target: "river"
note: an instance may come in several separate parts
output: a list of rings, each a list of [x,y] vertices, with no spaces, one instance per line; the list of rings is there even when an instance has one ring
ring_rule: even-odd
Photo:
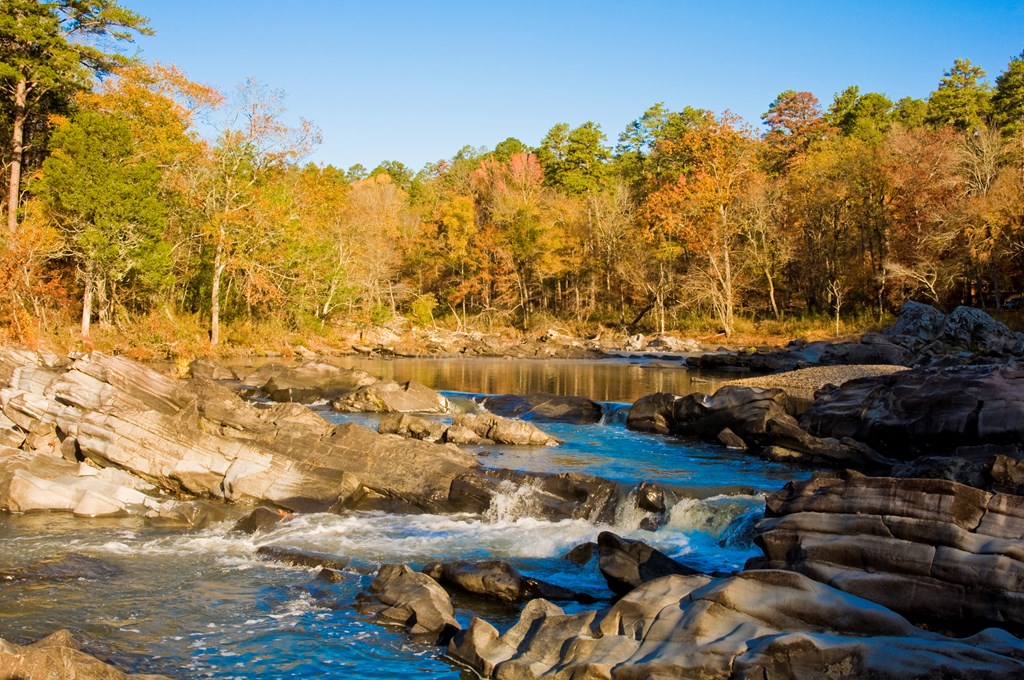
[[[640,538],[688,564],[706,570],[735,570],[758,551],[749,542],[749,526],[763,511],[763,495],[809,473],[762,461],[718,446],[629,432],[622,423],[623,406],[650,392],[713,391],[718,380],[689,373],[676,364],[637,360],[579,361],[380,359],[353,357],[337,361],[389,378],[418,381],[443,391],[464,409],[473,409],[481,394],[543,392],[584,396],[607,403],[605,422],[595,425],[544,424],[540,426],[566,442],[562,447],[538,449],[477,448],[484,465],[538,471],[583,471],[632,485],[643,480],[660,481],[680,494],[666,525],[654,532],[639,529],[641,515],[624,513],[609,527],[578,520],[553,522],[531,519],[513,490],[482,515],[394,515],[362,512],[300,515],[266,533],[248,536],[232,532],[233,518],[196,533],[158,529],[137,518],[84,520],[61,514],[0,515],[0,573],[72,551],[101,560],[108,568],[99,578],[0,582],[0,637],[19,642],[33,641],[60,628],[68,628],[86,643],[86,650],[131,672],[163,673],[172,677],[261,678],[364,677],[475,678],[444,658],[442,649],[411,641],[402,631],[373,623],[354,606],[379,564],[400,561],[416,567],[437,559],[505,559],[527,574],[606,598],[610,595],[594,563],[578,566],[561,558],[568,550],[607,529],[628,537]],[[283,545],[350,557],[343,581],[329,583],[315,579],[315,571],[256,559],[256,550],[263,545]],[[456,598],[457,616],[464,626],[475,612],[504,629],[518,616],[515,610]],[[350,418],[373,427],[373,416],[349,416],[318,407],[320,414],[338,423]]]

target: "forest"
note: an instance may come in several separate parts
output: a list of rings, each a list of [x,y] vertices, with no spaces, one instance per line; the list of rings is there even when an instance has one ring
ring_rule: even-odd
[[[0,341],[34,344],[50,336],[84,343],[112,328],[140,343],[173,343],[179,336],[200,337],[207,350],[272,328],[307,335],[328,334],[331,328],[404,319],[416,325],[529,329],[545,322],[659,333],[699,325],[728,337],[746,322],[815,317],[835,326],[884,319],[910,298],[945,308],[967,303],[999,313],[1017,307],[1024,291],[1024,52],[993,79],[966,57],[947,67],[927,99],[899,98],[850,86],[823,103],[811,92],[786,90],[769,103],[757,126],[724,111],[653,104],[622,131],[610,135],[593,122],[555,124],[536,145],[510,137],[490,149],[467,146],[417,171],[396,160],[344,169],[307,162],[321,135],[313,122],[288,123],[285,95],[251,79],[226,94],[194,81],[175,66],[127,58],[125,47],[152,30],[145,18],[111,0],[4,0],[0,21],[0,126],[5,247],[0,252]]]

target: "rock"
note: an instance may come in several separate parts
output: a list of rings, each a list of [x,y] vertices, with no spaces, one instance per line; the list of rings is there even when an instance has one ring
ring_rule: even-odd
[[[288,516],[287,512],[266,507],[258,507],[244,517],[238,520],[232,530],[239,531],[248,534],[253,534],[258,532],[267,530],[275,526]]]
[[[17,513],[40,511],[66,511],[81,516],[114,516],[143,513],[146,504],[154,501],[149,493],[154,487],[133,476],[118,470],[98,470],[52,455],[7,449],[0,454],[0,510]]]
[[[39,560],[25,567],[0,572],[0,581],[63,582],[85,580],[107,581],[121,576],[125,573],[121,567],[102,559],[75,552],[71,552],[66,554]]]
[[[610,589],[620,596],[648,581],[672,574],[690,576],[700,574],[700,572],[674,560],[663,553],[640,541],[625,539],[605,530],[598,535],[598,566]]]
[[[998,365],[918,369],[851,381],[838,388],[820,395],[799,421],[802,428],[819,437],[851,438],[864,443],[885,455],[907,461],[920,455],[940,455],[964,446],[1016,444],[1024,440],[1024,366],[1014,363]]]
[[[128,675],[82,651],[68,630],[60,630],[31,645],[19,645],[0,639],[0,677],[16,680],[22,679],[101,680],[119,680],[132,677],[137,680],[156,680],[167,676],[149,675]]]
[[[256,555],[261,559],[277,561],[300,567],[342,570],[350,563],[348,558],[330,554],[277,545],[268,545],[257,548]]]
[[[475,470],[456,478],[452,483],[449,501],[454,510],[465,512],[486,513],[493,518],[510,521],[524,517],[537,517],[556,521],[564,519],[585,519],[594,523],[612,523],[615,518],[615,511],[622,498],[622,491],[619,485],[609,480],[581,473],[546,474],[497,469],[499,470]]]
[[[705,441],[752,450],[771,460],[838,467],[890,470],[892,462],[866,445],[848,438],[841,439],[815,436],[803,430],[793,415],[796,409],[785,390],[726,384],[711,395],[696,393],[680,397],[663,393],[649,395],[640,399],[631,407],[626,424],[628,429],[655,433],[699,437]]]
[[[165,490],[232,500],[268,501],[290,510],[326,509],[371,488],[382,495],[433,510],[445,505],[452,479],[477,465],[474,456],[446,447],[382,436],[354,424],[334,426],[310,410],[295,404],[277,404],[265,409],[243,401],[228,389],[207,381],[176,381],[121,357],[90,354],[79,360],[48,387],[53,396],[32,411],[53,420],[63,431],[75,431],[82,456],[102,467],[117,466],[128,470]]]
[[[591,541],[577,545],[561,557],[563,559],[571,562],[574,564],[581,566],[588,564],[598,553],[598,546],[596,542]]]
[[[605,613],[585,612],[569,615],[543,599],[530,602],[515,625],[504,634],[478,618],[452,640],[447,654],[488,678],[700,678],[708,680],[783,678],[878,678],[886,680],[933,677],[962,679],[1015,677],[1024,672],[1024,642],[993,630],[961,641],[920,630],[892,611],[788,571],[748,571],[726,580],[700,576],[669,576],[646,583],[621,599]]]
[[[675,502],[675,494],[667,490],[658,483],[649,481],[643,481],[637,487],[634,494],[636,505],[641,509],[652,513],[663,514],[668,511],[669,507],[666,501],[666,495],[671,501]]]
[[[298,366],[284,368],[275,374],[260,389],[271,399],[278,402],[294,402],[307,404],[315,401],[336,399],[377,382],[377,378],[363,370],[351,368],[343,368],[324,363],[308,362]]]
[[[481,439],[488,440],[496,444],[520,446],[557,446],[563,442],[544,432],[531,423],[521,420],[515,420],[491,414],[472,415],[468,414],[457,414],[453,417],[452,428],[463,428],[471,431]]]
[[[449,413],[452,409],[450,402],[442,395],[421,384],[414,381],[399,383],[392,381],[381,381],[362,387],[348,396],[332,401],[331,406],[334,410],[344,412],[361,412],[376,413],[399,412],[432,413]]]
[[[203,357],[193,360],[188,367],[188,373],[190,377],[205,380],[211,380],[215,381],[226,380],[237,380],[238,376],[235,371],[218,363],[211,359]]]
[[[387,607],[379,612],[379,616],[405,626],[410,634],[428,636],[444,645],[460,627],[454,617],[454,609],[447,593],[435,580],[425,574],[415,572],[406,565],[383,564],[370,587],[371,593]]]
[[[543,598],[551,600],[570,600],[582,602],[594,602],[591,596],[577,592],[524,575],[507,562],[493,560],[482,562],[454,561],[450,562],[433,562],[424,567],[423,572],[444,586],[456,588],[476,596],[509,604],[518,603],[537,598]]]
[[[834,477],[818,476],[806,482],[792,482],[767,500],[766,518],[757,527],[755,541],[766,557],[751,561],[750,567],[788,568],[890,608],[915,622],[959,633],[975,633],[988,626],[1002,627],[1014,634],[1024,633],[1024,556],[1019,539],[1024,532],[1024,497],[988,492],[941,479],[902,479],[846,474]]]
[[[226,516],[223,506],[207,501],[200,500],[196,501],[167,501],[148,511],[145,515],[147,521],[151,526],[170,527],[195,531],[206,528],[212,523],[223,520]]]
[[[404,437],[437,443],[446,442],[450,428],[443,423],[405,413],[387,413],[382,415],[378,425],[378,433],[383,434],[395,434]]]
[[[538,422],[561,422],[579,424],[597,423],[602,419],[603,407],[598,403],[582,397],[562,396],[545,393],[533,393],[525,395],[499,395],[486,397],[482,405],[489,411],[497,415],[524,420],[532,420]]]

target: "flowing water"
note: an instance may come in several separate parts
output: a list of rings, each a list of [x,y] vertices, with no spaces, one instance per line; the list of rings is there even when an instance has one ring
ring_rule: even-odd
[[[417,567],[438,559],[505,559],[528,574],[603,598],[610,596],[594,562],[579,567],[561,556],[606,529],[645,541],[688,564],[706,570],[733,571],[758,552],[749,541],[749,528],[763,510],[764,494],[808,473],[761,461],[721,447],[629,432],[622,423],[625,404],[654,391],[686,393],[698,388],[713,389],[679,368],[627,361],[581,362],[470,360],[349,360],[350,364],[396,380],[413,379],[444,391],[464,409],[473,409],[482,394],[544,391],[585,396],[606,402],[606,421],[596,425],[543,424],[543,428],[567,442],[559,448],[526,449],[507,447],[476,449],[485,465],[537,471],[583,471],[631,485],[644,480],[657,480],[680,495],[664,526],[654,532],[639,529],[645,513],[622,509],[611,527],[580,520],[546,521],[529,517],[529,490],[509,488],[484,515],[395,515],[362,512],[300,515],[266,533],[248,536],[230,532],[233,519],[197,532],[158,529],[137,518],[82,520],[63,515],[0,516],[0,574],[52,557],[74,553],[97,559],[103,568],[92,578],[45,578],[0,583],[0,637],[27,643],[62,627],[73,630],[89,651],[130,671],[164,673],[173,677],[266,678],[336,677],[389,678],[405,675],[427,678],[475,678],[444,658],[442,650],[410,639],[400,630],[375,624],[354,606],[381,563],[402,562]],[[341,582],[317,580],[316,571],[257,559],[256,550],[263,545],[281,545],[350,557]],[[465,626],[471,614],[480,614],[503,629],[517,618],[515,609],[456,598],[457,616]],[[326,418],[375,424],[373,416],[345,416],[320,409]]]

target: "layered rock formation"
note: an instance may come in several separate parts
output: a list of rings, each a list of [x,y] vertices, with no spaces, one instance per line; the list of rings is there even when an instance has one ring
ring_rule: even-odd
[[[725,580],[703,576],[666,576],[635,589],[605,612],[588,611],[570,615],[546,600],[534,600],[527,604],[519,621],[503,635],[482,619],[476,619],[448,645],[448,654],[487,678],[571,678],[578,680],[653,678],[752,679],[865,678],[901,680],[908,678],[940,677],[950,679],[1011,678],[1024,673],[1024,643],[996,629],[960,641],[920,630],[894,612],[792,572],[767,570],[746,572]]]
[[[942,630],[971,633],[994,625],[1020,635],[1024,632],[1024,496],[988,492],[945,480],[871,477],[849,472],[839,477],[818,476],[806,482],[793,482],[767,500],[766,518],[757,527],[755,541],[765,554],[747,566],[789,569],[893,609],[913,621]]]

